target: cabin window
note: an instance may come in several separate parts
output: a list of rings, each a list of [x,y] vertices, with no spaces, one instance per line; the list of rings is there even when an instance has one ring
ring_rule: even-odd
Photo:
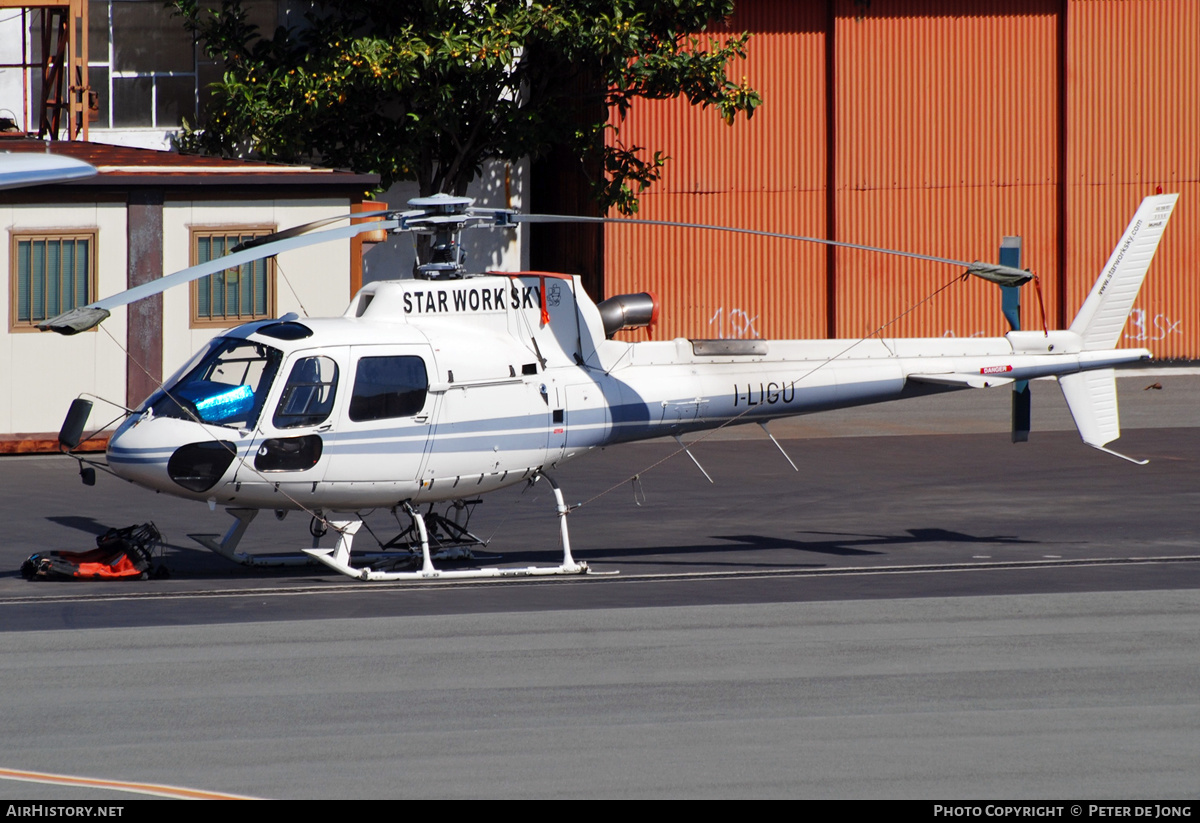
[[[228,326],[275,316],[275,263],[273,258],[259,259],[193,281],[191,289],[191,314],[192,326]],[[274,232],[274,227],[246,227],[242,228],[192,230],[192,265],[202,264],[229,254],[231,249],[242,242]]]
[[[146,404],[155,417],[171,417],[233,427],[250,429],[255,426],[282,359],[281,351],[262,344],[235,338],[218,338],[199,362],[179,379],[151,397]]]
[[[12,239],[11,263],[10,328],[14,331],[35,329],[37,323],[91,302],[96,292],[95,263],[96,231],[75,233],[14,233]]]
[[[292,368],[273,418],[274,426],[282,429],[321,425],[329,416],[334,404],[338,374],[338,366],[331,358],[323,356],[312,356],[299,359]]]
[[[417,415],[424,408],[428,387],[427,371],[423,359],[418,356],[387,356],[383,357],[363,357],[358,361],[349,412],[350,420],[359,422]]]

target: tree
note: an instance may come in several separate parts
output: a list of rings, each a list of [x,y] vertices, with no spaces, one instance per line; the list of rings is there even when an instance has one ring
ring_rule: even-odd
[[[565,146],[604,172],[592,185],[602,206],[637,211],[636,194],[659,178],[665,156],[620,143],[619,126],[634,99],[686,96],[693,105],[715,107],[728,124],[742,111],[750,118],[762,99],[750,86],[727,79],[728,64],[744,57],[748,34],[724,37],[703,34],[710,22],[732,14],[732,0],[411,0],[317,0],[302,26],[278,29],[268,38],[251,25],[238,0],[223,0],[220,10],[202,10],[198,0],[176,0],[176,9],[211,57],[225,64],[202,122],[179,138],[182,150],[293,162],[316,162],[381,175],[384,188],[396,180],[416,180],[422,196],[444,191],[461,195],[487,159],[537,158],[556,146]]]

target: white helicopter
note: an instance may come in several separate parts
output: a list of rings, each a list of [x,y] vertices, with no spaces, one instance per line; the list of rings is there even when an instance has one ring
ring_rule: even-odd
[[[245,565],[275,564],[236,549],[258,511],[306,510],[337,532],[336,547],[304,549],[306,556],[359,580],[381,580],[571,574],[589,570],[571,554],[567,523],[569,509],[548,471],[597,447],[748,422],[765,424],[777,418],[943,391],[993,387],[1050,375],[1057,378],[1084,443],[1122,458],[1105,446],[1120,435],[1114,367],[1150,358],[1148,350],[1114,348],[1179,195],[1154,195],[1144,199],[1068,330],[1014,331],[997,338],[817,340],[676,340],[629,343],[612,339],[616,330],[650,325],[659,309],[651,294],[625,295],[594,304],[573,276],[543,273],[464,274],[457,238],[463,228],[556,220],[595,221],[472,209],[470,199],[442,195],[410,201],[411,209],[378,222],[313,232],[327,221],[287,230],[219,260],[196,266],[47,321],[42,327],[70,334],[102,322],[109,309],[226,268],[289,249],[381,228],[432,234],[433,257],[410,278],[369,284],[354,296],[343,316],[320,319],[287,317],[242,325],[212,340],[125,420],[108,442],[107,463],[112,473],[150,489],[226,507],[236,520],[225,535],[193,535],[210,549]],[[559,566],[438,570],[430,548],[473,541],[463,524],[433,512],[435,502],[462,506],[482,493],[543,479],[550,483],[557,503],[563,556]],[[401,570],[385,559],[350,556],[361,512],[382,507],[407,512],[413,525],[400,538],[419,570]],[[1027,270],[878,250],[966,267],[967,272],[1009,286],[1032,279]],[[60,438],[68,449],[77,446],[91,403],[77,399]],[[817,238],[791,238],[868,249]]]

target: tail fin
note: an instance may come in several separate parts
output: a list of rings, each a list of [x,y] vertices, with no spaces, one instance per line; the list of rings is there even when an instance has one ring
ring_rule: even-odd
[[[1060,376],[1058,380],[1069,409],[1082,439],[1086,444],[1107,453],[1144,466],[1147,461],[1135,459],[1105,447],[1107,443],[1120,437],[1120,431],[1115,372],[1110,368],[1073,373]]]
[[[1070,327],[1070,331],[1080,334],[1084,350],[1101,350],[1115,348],[1177,200],[1178,194],[1149,196],[1144,199],[1111,255],[1103,271]]]
[[[1178,194],[1148,196],[1142,202],[1109,259],[1103,271],[1070,327],[1070,331],[1080,335],[1084,352],[1115,349],[1178,198]],[[1138,464],[1146,463],[1106,448],[1106,444],[1120,437],[1115,371],[1110,367],[1058,376],[1060,387],[1081,437],[1087,445]]]

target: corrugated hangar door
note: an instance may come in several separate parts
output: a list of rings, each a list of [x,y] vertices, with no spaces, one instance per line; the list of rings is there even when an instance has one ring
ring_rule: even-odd
[[[664,150],[670,156],[661,181],[641,197],[638,217],[724,225],[821,236],[826,232],[826,10],[819,3],[739,2],[734,17],[716,30],[718,34],[753,31],[747,60],[732,68],[763,95],[765,103],[749,122],[741,116],[729,127],[714,110],[694,110],[683,101],[656,101],[639,104],[620,128],[624,144]],[[605,294],[652,291],[662,299],[658,337],[823,337],[826,332],[825,251],[819,247],[782,241],[680,229],[605,226]],[[645,340],[644,330],[623,337]]]
[[[1135,0],[1128,2],[1072,1],[1068,3],[1067,58],[1070,69],[1066,111],[1066,169],[1064,242],[1066,246],[1066,318],[1070,318],[1083,302],[1140,200],[1160,187],[1164,193],[1180,192],[1179,203],[1118,345],[1149,348],[1157,358],[1200,358],[1200,145],[1200,4],[1190,0]]]
[[[1057,8],[1056,0],[1003,0],[986,4],[919,0],[873,0],[864,14],[862,4],[844,0],[834,21],[835,63],[834,227],[837,239],[965,260],[995,260],[1002,236],[1022,235],[1025,265],[1037,271],[1046,285],[1057,282],[1055,230],[1058,177],[1058,131]],[[996,286],[976,279],[954,285],[905,316],[899,316],[962,273],[947,266],[886,257],[853,250],[836,251],[834,307],[837,337],[859,337],[896,318],[884,336],[996,336],[1006,331]],[[1027,294],[1023,326],[1030,326],[1033,294]],[[1052,317],[1055,289],[1045,289]]]
[[[747,60],[731,69],[763,93],[764,103],[753,119],[727,126],[713,113],[670,100],[637,105],[622,125],[621,140],[670,155],[662,182],[641,196],[641,217],[721,224],[815,236],[956,258],[994,260],[1003,235],[1023,237],[1024,264],[1040,275],[1050,326],[1068,324],[1139,200],[1160,187],[1184,196],[1126,332],[1129,345],[1146,345],[1159,356],[1200,357],[1195,266],[1200,214],[1186,205],[1200,195],[1200,35],[1200,5],[1190,0],[940,0],[832,0],[827,4],[739,0],[735,16],[717,29],[753,32]],[[662,301],[660,337],[860,337],[885,327],[885,336],[996,335],[1006,331],[996,288],[983,282],[957,283],[925,300],[954,277],[954,269],[853,251],[687,230],[605,228],[605,293],[655,291]],[[1024,290],[1022,326],[1039,327],[1042,318],[1032,288]]]

